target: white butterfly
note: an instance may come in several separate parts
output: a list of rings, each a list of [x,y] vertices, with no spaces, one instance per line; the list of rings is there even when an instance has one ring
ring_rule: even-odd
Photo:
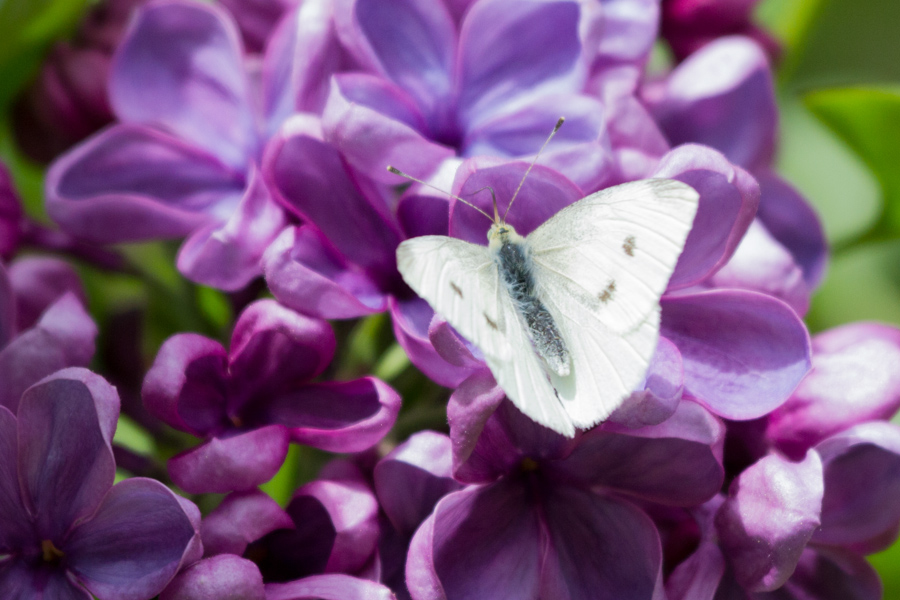
[[[605,419],[642,383],[658,340],[660,321],[659,300],[676,265],[696,213],[699,195],[692,187],[674,180],[648,179],[604,189],[564,208],[524,238],[495,214],[486,247],[446,236],[424,236],[403,241],[397,251],[398,268],[406,283],[463,336],[479,348],[499,385],[525,416],[570,438],[577,428],[587,429]]]

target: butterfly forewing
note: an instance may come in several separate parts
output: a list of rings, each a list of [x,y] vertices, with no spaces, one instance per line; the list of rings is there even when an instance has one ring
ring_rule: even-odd
[[[568,296],[582,305],[613,333],[625,333],[641,325],[656,307],[673,271],[692,223],[697,205],[697,193],[687,185],[673,180],[651,179],[624,184],[598,192],[560,211],[527,237],[535,265],[535,276],[545,294]]]

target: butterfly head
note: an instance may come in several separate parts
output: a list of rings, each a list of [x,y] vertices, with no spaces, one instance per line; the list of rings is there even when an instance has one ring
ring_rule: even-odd
[[[507,244],[511,243],[515,244],[523,241],[523,239],[510,224],[498,220],[489,229],[487,235],[490,250],[496,250]]]

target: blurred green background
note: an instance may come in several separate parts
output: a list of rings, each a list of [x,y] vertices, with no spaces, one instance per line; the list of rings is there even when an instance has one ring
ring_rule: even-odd
[[[851,321],[876,320],[900,325],[900,0],[761,0],[756,17],[785,45],[777,74],[781,120],[781,141],[777,167],[819,210],[833,252],[826,279],[814,297],[807,321],[813,333]],[[223,294],[187,283],[173,270],[174,244],[147,244],[127,249],[131,264],[141,266],[141,273],[110,275],[81,267],[91,301],[91,311],[101,322],[132,305],[145,312],[144,351],[152,357],[162,340],[175,331],[197,331],[224,339],[232,318],[230,302]],[[21,158],[10,138],[8,107],[16,92],[32,77],[51,42],[71,32],[90,0],[0,0],[0,159],[9,166],[30,214],[41,216],[42,170]],[[401,385],[405,362],[391,344],[389,323],[378,318],[339,332],[347,342],[343,362],[361,370],[374,369]],[[900,598],[900,543],[870,559],[883,576],[886,600]],[[119,429],[135,450],[148,452],[156,442],[128,423]],[[273,481],[267,488],[276,498],[290,493],[297,476],[290,482]],[[433,420],[435,415],[416,413],[413,406],[406,424],[413,428]],[[291,463],[318,462],[307,456],[301,457],[293,450]]]

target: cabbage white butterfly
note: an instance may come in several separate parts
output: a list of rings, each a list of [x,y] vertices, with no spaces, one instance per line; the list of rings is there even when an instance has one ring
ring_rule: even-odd
[[[561,210],[524,238],[497,214],[496,199],[487,247],[446,236],[425,236],[404,240],[397,249],[398,269],[407,284],[462,335],[480,349],[500,388],[527,417],[570,438],[577,428],[587,429],[608,417],[643,380],[658,341],[660,321],[659,300],[676,265],[696,213],[699,195],[692,187],[674,180],[650,179],[621,184],[590,195]],[[510,203],[510,207],[538,156],[534,157]],[[544,147],[563,123],[560,118]],[[391,172],[422,182],[389,166]]]

